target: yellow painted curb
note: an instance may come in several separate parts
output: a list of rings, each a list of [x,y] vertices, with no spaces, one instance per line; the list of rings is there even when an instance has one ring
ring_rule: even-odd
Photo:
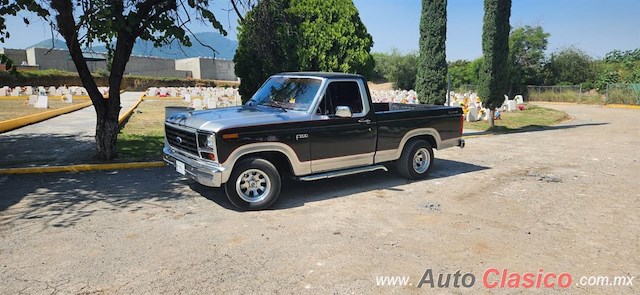
[[[156,161],[158,162],[144,162],[122,163],[96,164],[86,164],[63,166],[34,167],[16,168],[8,168],[0,169],[0,174],[34,174],[45,173],[68,172],[74,173],[79,172],[106,170],[136,169],[145,168],[154,168],[166,166],[165,162]]]
[[[4,132],[25,126],[31,124],[43,121],[59,115],[60,115],[75,111],[92,105],[93,104],[89,101],[62,108],[52,110],[30,115],[4,121],[0,121],[0,133]]]
[[[119,116],[118,122],[121,126],[125,120],[132,115],[132,114],[135,109],[144,99],[145,95],[143,94],[134,105],[132,105],[129,109]]]
[[[608,104],[610,105],[605,105],[606,107],[611,108],[632,109],[639,110],[640,110],[640,105],[632,105],[614,104]]]

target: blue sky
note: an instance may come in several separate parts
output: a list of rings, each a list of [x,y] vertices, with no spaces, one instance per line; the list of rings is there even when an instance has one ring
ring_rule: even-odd
[[[615,49],[627,50],[640,48],[640,0],[513,0],[511,19],[511,26],[540,25],[550,34],[548,53],[569,46],[574,46],[595,57],[602,57],[608,52]],[[386,52],[395,47],[403,52],[417,51],[421,0],[354,0],[363,21],[375,41],[373,52]],[[483,9],[483,0],[448,0],[447,60],[472,59],[481,56],[481,40]],[[30,26],[26,27],[19,18],[9,18],[8,28],[12,35],[1,47],[16,48],[24,48],[51,36],[48,27],[34,18]],[[235,26],[237,21],[233,15],[226,12],[229,7],[228,1],[214,0],[213,10],[229,31],[231,39],[235,39]],[[193,27],[194,32],[207,31],[209,27]]]

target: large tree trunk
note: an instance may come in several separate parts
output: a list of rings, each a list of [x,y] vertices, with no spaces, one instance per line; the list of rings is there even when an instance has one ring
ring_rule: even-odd
[[[95,141],[96,139],[96,157],[101,160],[109,160],[114,159],[117,155],[116,144],[119,127],[118,116],[119,118],[120,104],[114,107],[107,107],[102,114],[96,110],[97,115]],[[109,99],[111,99],[110,95]]]
[[[490,109],[489,114],[486,114],[490,117],[488,117],[488,121],[491,127],[495,127],[495,119],[494,121],[495,115],[495,109]]]
[[[87,91],[95,109],[97,118],[96,127],[96,158],[103,160],[113,160],[117,155],[116,144],[119,127],[118,119],[120,110],[120,88],[125,68],[130,56],[136,37],[125,30],[118,32],[116,45],[109,80],[109,96],[106,100],[100,92],[83,56],[76,25],[73,15],[74,8],[71,0],[52,0],[52,6],[59,14],[56,18],[59,32],[64,38],[81,81]],[[121,4],[117,9],[121,15],[122,9]],[[122,3],[116,1],[116,5]],[[118,20],[125,22],[122,18]]]

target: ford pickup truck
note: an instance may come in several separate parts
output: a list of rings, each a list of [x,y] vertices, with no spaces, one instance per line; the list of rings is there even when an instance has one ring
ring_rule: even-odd
[[[225,187],[226,194],[231,203],[243,210],[257,210],[269,207],[279,196],[284,178],[293,178],[300,181],[310,181],[379,170],[395,166],[400,175],[409,179],[424,179],[434,164],[433,148],[439,150],[456,146],[465,147],[462,139],[463,113],[461,108],[431,105],[418,105],[387,103],[373,103],[365,77],[359,75],[338,73],[296,72],[277,74],[269,78],[244,106],[205,110],[181,112],[169,115],[165,121],[165,135],[164,160],[175,167],[177,172],[193,179],[203,185],[213,187]]]

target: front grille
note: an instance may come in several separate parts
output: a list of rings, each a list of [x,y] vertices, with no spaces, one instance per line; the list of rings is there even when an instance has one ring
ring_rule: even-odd
[[[198,151],[196,137],[196,133],[182,129],[181,129],[165,124],[165,135],[168,142],[171,146],[180,150],[190,153],[194,155],[198,155]]]

